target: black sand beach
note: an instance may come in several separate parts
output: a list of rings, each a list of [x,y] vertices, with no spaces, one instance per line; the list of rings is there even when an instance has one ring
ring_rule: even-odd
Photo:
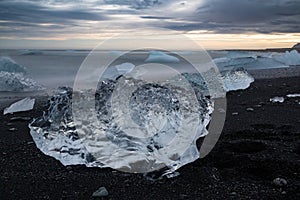
[[[24,116],[34,118],[42,115],[47,97],[38,98],[34,110],[26,112],[2,116],[3,108],[8,106],[17,99],[8,99],[1,104],[0,127],[0,151],[1,155],[0,178],[0,199],[90,199],[94,191],[103,186],[107,188],[109,194],[106,199],[256,199],[300,199],[300,98],[288,98],[282,103],[272,103],[268,100],[275,96],[283,96],[293,93],[300,93],[298,71],[297,73],[290,73],[290,77],[274,78],[262,76],[262,73],[256,72],[258,78],[248,89],[228,93],[227,98],[228,107],[225,125],[220,139],[211,153],[203,159],[198,160],[179,169],[180,175],[172,179],[165,178],[155,181],[146,180],[142,175],[121,173],[110,169],[90,168],[83,166],[71,166],[65,167],[58,161],[51,157],[44,155],[35,145],[29,133],[28,122],[16,119],[11,121],[12,117]],[[280,186],[273,183],[275,178],[282,178],[288,181]]]

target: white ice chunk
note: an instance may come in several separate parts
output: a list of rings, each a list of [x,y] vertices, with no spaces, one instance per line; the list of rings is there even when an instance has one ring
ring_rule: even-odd
[[[19,101],[14,103],[7,108],[4,109],[4,115],[9,114],[7,113],[12,113],[24,111],[28,111],[33,109],[35,101],[35,99],[29,98],[25,98]]]
[[[277,97],[270,98],[270,102],[275,103],[277,102],[282,103],[284,102],[284,97],[280,97],[276,96]]]
[[[150,53],[148,57],[145,61],[146,62],[163,63],[175,63],[179,62],[179,59],[176,57],[172,56],[160,51],[150,51]]]
[[[291,98],[300,97],[300,94],[290,94],[286,95],[287,97]]]
[[[245,89],[249,87],[252,82],[254,82],[254,78],[250,75],[245,70],[241,69],[237,70],[235,70],[227,72],[222,76],[222,78],[224,82],[224,86],[226,91],[232,91],[236,90]]]
[[[300,55],[297,50],[293,50],[289,52],[287,51],[286,50],[285,54],[278,56],[274,57],[274,59],[278,61],[287,65],[293,66],[296,65],[300,65]]]

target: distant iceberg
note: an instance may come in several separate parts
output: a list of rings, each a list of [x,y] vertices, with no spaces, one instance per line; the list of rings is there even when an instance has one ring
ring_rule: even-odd
[[[150,51],[148,58],[144,61],[146,62],[161,63],[175,63],[179,62],[179,59],[176,57],[172,56],[160,51]]]
[[[23,50],[19,50],[19,55],[41,55],[44,53],[40,50],[36,50],[24,49]]]
[[[27,78],[26,72],[27,74],[26,68],[18,64],[10,58],[6,57],[0,57],[0,92],[25,92],[42,90],[45,88],[41,86],[41,85],[37,83],[32,79],[28,77]]]
[[[0,57],[0,71],[6,72],[21,73],[26,73],[26,71],[27,69],[23,66],[16,63],[15,61],[8,57]]]
[[[286,50],[285,54],[278,56],[274,57],[275,60],[290,66],[300,65],[300,55],[297,50],[293,50],[289,52],[287,51]]]
[[[285,68],[290,66],[288,65],[297,65],[298,61],[298,57],[297,52],[293,52],[284,54],[285,55],[280,55],[272,53],[264,53],[256,52],[258,53],[242,52],[235,51],[231,52],[228,52],[226,56],[227,57],[216,58],[212,61],[219,67],[220,71],[232,70],[236,68],[242,67],[248,70],[260,69],[264,69]]]
[[[35,99],[29,98],[25,98],[19,101],[14,103],[7,108],[4,109],[4,113],[3,114],[5,115],[11,113],[19,112],[24,111],[28,111],[33,109],[35,101]]]

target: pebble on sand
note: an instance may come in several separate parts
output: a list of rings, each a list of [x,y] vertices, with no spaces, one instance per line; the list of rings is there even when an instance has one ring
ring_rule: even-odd
[[[287,185],[287,181],[285,179],[281,178],[276,178],[273,180],[273,184],[278,187],[283,187]]]

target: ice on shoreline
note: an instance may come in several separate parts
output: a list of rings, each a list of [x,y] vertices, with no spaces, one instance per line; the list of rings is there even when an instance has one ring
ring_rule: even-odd
[[[28,111],[33,109],[35,103],[35,99],[31,98],[25,98],[12,104],[7,108],[5,108],[3,113],[4,115],[9,114],[15,113],[17,112]]]

